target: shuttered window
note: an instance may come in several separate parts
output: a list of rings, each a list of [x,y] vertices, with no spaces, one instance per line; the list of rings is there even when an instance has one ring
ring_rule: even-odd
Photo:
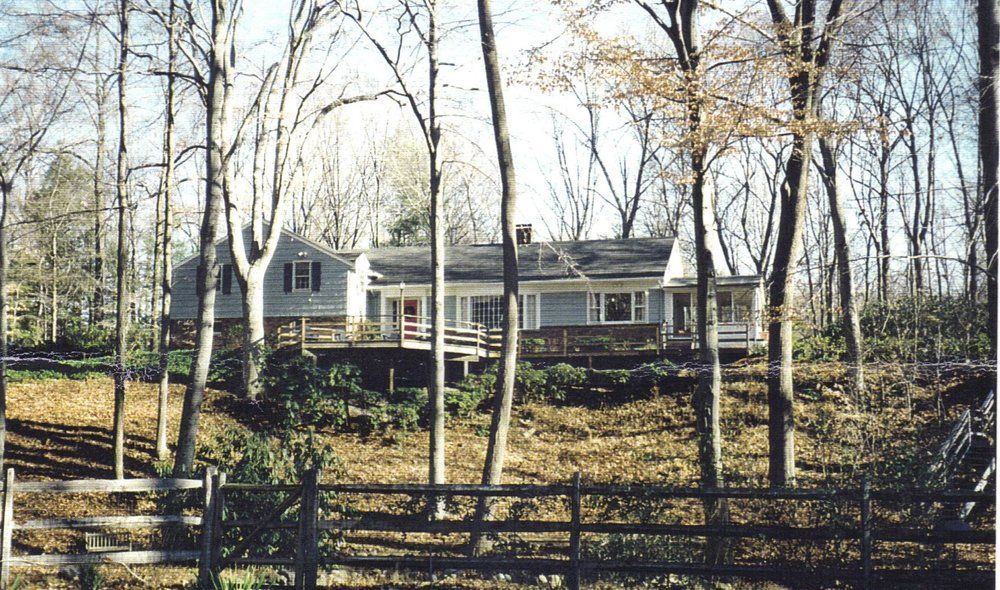
[[[320,262],[304,261],[296,261],[284,264],[284,291],[287,293],[295,291],[320,291],[321,287],[322,271]]]

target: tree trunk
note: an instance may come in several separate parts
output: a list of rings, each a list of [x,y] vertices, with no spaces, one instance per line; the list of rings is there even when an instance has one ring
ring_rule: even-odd
[[[130,0],[120,0],[119,7],[120,36],[118,72],[119,141],[117,158],[116,189],[118,216],[118,226],[116,282],[116,327],[115,331],[116,353],[114,384],[114,417],[113,438],[114,474],[117,479],[124,478],[125,397],[126,393],[126,364],[129,291],[127,285],[128,257],[128,232],[127,155],[126,133],[127,129],[126,76],[129,47],[128,12],[130,8]]]
[[[243,385],[245,394],[249,400],[256,400],[262,398],[263,388],[261,370],[263,359],[265,339],[264,310],[264,291],[263,276],[266,266],[252,268],[246,281],[240,281],[243,292],[244,334],[243,351]],[[271,231],[281,231],[274,227]]]
[[[997,88],[1000,83],[998,72],[998,38],[1000,27],[1000,10],[997,0],[978,0],[977,19],[979,36],[978,47],[980,64],[979,73],[979,148],[983,174],[985,233],[985,245],[987,261],[987,279],[990,339],[994,358],[997,354],[998,260],[998,163],[998,115]]]
[[[216,247],[223,203],[226,128],[229,118],[228,84],[229,24],[236,15],[228,14],[229,6],[228,0],[213,0],[211,33],[212,45],[209,55],[206,125],[206,189],[205,206],[200,234],[200,255],[198,271],[199,298],[196,325],[196,344],[183,406],[174,467],[174,476],[181,477],[190,475],[196,451],[196,443],[202,405],[210,366],[213,342],[215,302],[217,290],[217,256]]]
[[[11,190],[10,181],[0,176],[0,196],[4,200],[0,204],[0,470],[4,468],[6,432],[7,382],[8,334],[9,329],[8,320],[7,275],[9,265],[6,234],[7,215]]]
[[[859,317],[854,297],[853,277],[851,272],[850,251],[844,214],[843,198],[840,192],[836,177],[837,167],[835,147],[830,146],[825,138],[819,138],[819,146],[822,158],[821,175],[828,195],[835,246],[835,255],[838,274],[841,315],[841,319],[847,347],[847,353],[851,376],[851,388],[859,400],[864,393],[865,387],[863,361],[863,344]]]
[[[156,453],[159,460],[166,460],[169,455],[167,436],[169,400],[170,311],[172,292],[172,250],[171,241],[172,217],[172,192],[174,181],[174,164],[175,140],[174,133],[175,111],[175,84],[174,71],[176,59],[175,32],[176,1],[171,0],[169,9],[168,38],[168,72],[165,109],[166,113],[164,145],[164,172],[162,192],[163,207],[162,234],[161,240],[162,272],[159,329],[159,369]]]
[[[692,191],[697,285],[696,290],[696,308],[700,364],[693,402],[696,414],[696,428],[699,437],[698,452],[702,488],[718,488],[723,486],[720,419],[721,373],[718,341],[717,276],[715,256],[711,245],[716,239],[714,196],[711,191],[711,183],[707,182],[706,157],[703,147],[696,145],[691,155]],[[703,503],[706,525],[723,525],[728,519],[728,505],[724,500],[706,499]],[[719,539],[710,539],[707,545],[706,563],[721,563],[725,560],[726,544]],[[700,126],[700,113],[692,112],[693,128]]]
[[[58,266],[57,262],[58,258],[58,244],[57,240],[58,232],[58,228],[54,226],[51,238],[51,256],[52,260],[51,273],[51,309],[50,342],[54,344],[57,340],[58,336]]]
[[[508,130],[501,74],[492,20],[490,0],[478,0],[478,11],[484,61],[502,189],[501,204],[501,223],[504,287],[503,297],[504,309],[501,357],[496,385],[487,451],[482,479],[483,485],[501,485],[509,430],[517,364],[518,336],[518,255],[515,218],[516,210],[516,180]],[[492,498],[483,497],[478,501],[476,520],[482,522],[492,518],[494,503]],[[472,536],[471,547],[475,555],[485,549],[480,534]]]
[[[811,134],[795,135],[786,170],[786,177],[781,189],[781,209],[769,293],[770,300],[768,394],[769,422],[769,480],[774,487],[785,487],[795,485],[795,454],[794,447],[795,429],[793,408],[794,398],[792,367],[792,348],[794,309],[794,271],[801,253],[803,223],[808,182],[808,160],[813,147]]]
[[[102,73],[99,70],[101,36],[99,32],[96,34],[95,69],[99,71],[95,74],[96,128],[96,149],[93,176],[93,251],[92,272],[93,286],[90,323],[94,327],[103,319],[104,295],[103,291],[104,281],[104,262],[102,229],[104,204],[103,187],[103,171],[104,165],[106,128],[105,117],[106,92]]]
[[[431,406],[431,420],[429,452],[429,483],[442,484],[446,482],[445,467],[445,405],[444,401],[445,371],[444,333],[445,329],[444,307],[445,243],[444,228],[446,224],[441,182],[441,171],[438,149],[440,138],[440,123],[437,117],[437,80],[439,71],[436,2],[430,1],[428,5],[429,14],[428,37],[429,95],[428,116],[430,138],[429,145],[429,171],[432,284],[431,295],[431,362],[429,384],[429,402]],[[435,514],[440,514],[443,505],[436,498],[431,511]]]

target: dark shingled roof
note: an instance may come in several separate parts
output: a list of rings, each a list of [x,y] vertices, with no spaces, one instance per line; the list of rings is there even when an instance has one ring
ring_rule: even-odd
[[[635,238],[623,239],[555,242],[537,242],[519,247],[520,277],[521,281],[537,281],[570,278],[607,278],[662,277],[674,243],[674,238]],[[430,250],[428,246],[378,248],[365,251],[371,264],[371,270],[382,275],[375,283],[392,285],[402,281],[411,284],[427,284],[431,283]],[[500,244],[448,246],[445,255],[446,283],[502,282],[502,249]]]

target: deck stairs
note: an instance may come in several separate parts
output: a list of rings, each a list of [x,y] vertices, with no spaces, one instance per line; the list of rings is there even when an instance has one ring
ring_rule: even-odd
[[[929,487],[943,487],[949,489],[981,492],[995,487],[996,463],[996,400],[995,391],[990,391],[978,404],[965,410],[952,426],[948,436],[938,449],[926,476],[925,484]],[[976,507],[974,502],[943,507],[937,518],[944,521],[965,521]]]

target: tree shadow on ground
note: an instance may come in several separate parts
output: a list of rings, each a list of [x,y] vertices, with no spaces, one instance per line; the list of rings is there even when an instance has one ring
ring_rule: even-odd
[[[105,478],[113,477],[113,457],[111,429],[84,425],[70,426],[35,420],[11,419],[7,421],[8,433],[5,456],[6,467],[15,467],[18,479],[60,479]],[[147,477],[152,474],[150,457],[154,449],[154,441],[144,437],[126,433],[125,448],[125,477]]]

